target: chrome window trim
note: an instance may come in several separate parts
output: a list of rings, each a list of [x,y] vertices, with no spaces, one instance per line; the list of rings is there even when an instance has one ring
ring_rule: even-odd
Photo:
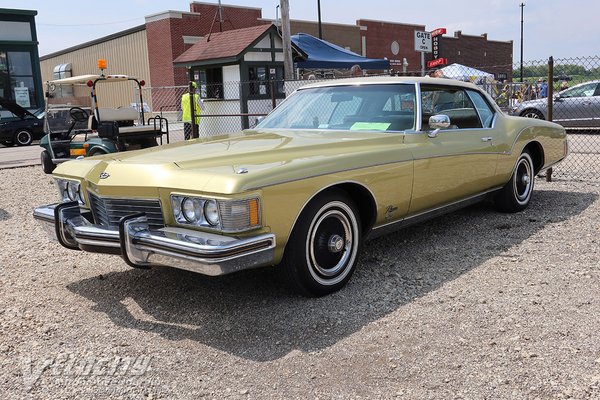
[[[416,88],[415,89],[416,102],[417,104],[415,112],[415,117],[416,121],[415,125],[415,129],[417,133],[422,133],[422,105],[421,88],[421,84],[417,82],[415,84]]]

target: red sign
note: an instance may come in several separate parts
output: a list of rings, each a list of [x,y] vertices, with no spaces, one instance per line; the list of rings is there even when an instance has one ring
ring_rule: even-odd
[[[446,34],[446,28],[438,28],[432,31],[431,32],[431,36],[433,37],[441,35]]]
[[[442,65],[447,65],[448,63],[448,59],[446,58],[438,58],[427,62],[427,68],[429,69]]]

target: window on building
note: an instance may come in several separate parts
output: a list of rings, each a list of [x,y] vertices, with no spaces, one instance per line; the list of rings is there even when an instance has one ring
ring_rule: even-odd
[[[222,68],[209,68],[201,70],[194,70],[194,78],[200,82],[201,97],[209,99],[223,99],[223,76]]]
[[[25,108],[36,108],[40,106],[37,103],[36,88],[34,82],[31,53],[27,51],[4,51],[0,50],[0,96],[13,101]]]
[[[271,85],[275,86],[275,94],[277,98],[281,98],[285,96],[284,83],[284,71],[283,66],[258,65],[260,66],[251,66],[248,68],[249,78],[249,98],[254,99],[267,98],[271,98]]]

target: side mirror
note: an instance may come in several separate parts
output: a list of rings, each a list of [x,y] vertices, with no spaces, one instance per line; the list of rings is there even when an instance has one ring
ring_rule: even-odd
[[[438,134],[441,129],[446,129],[451,125],[450,119],[448,115],[440,114],[430,116],[429,121],[429,127],[434,130],[428,133],[428,137],[433,138],[437,137]]]
[[[255,122],[253,126],[254,127],[255,127],[262,122],[265,118],[265,116],[258,116],[255,120]]]

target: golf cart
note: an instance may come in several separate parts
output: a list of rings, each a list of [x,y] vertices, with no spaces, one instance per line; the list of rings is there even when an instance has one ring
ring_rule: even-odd
[[[44,149],[41,155],[42,166],[45,173],[51,173],[57,164],[70,159],[152,147],[162,143],[164,134],[168,144],[168,120],[158,116],[144,119],[145,106],[141,93],[145,81],[124,75],[101,75],[84,75],[50,81],[46,82],[46,114],[45,135],[39,143]],[[140,96],[131,104],[119,107],[100,107],[98,97],[105,97],[107,103],[121,95],[133,94],[136,88]],[[124,88],[122,82],[130,82],[135,85]],[[119,82],[122,84],[112,85]]]

